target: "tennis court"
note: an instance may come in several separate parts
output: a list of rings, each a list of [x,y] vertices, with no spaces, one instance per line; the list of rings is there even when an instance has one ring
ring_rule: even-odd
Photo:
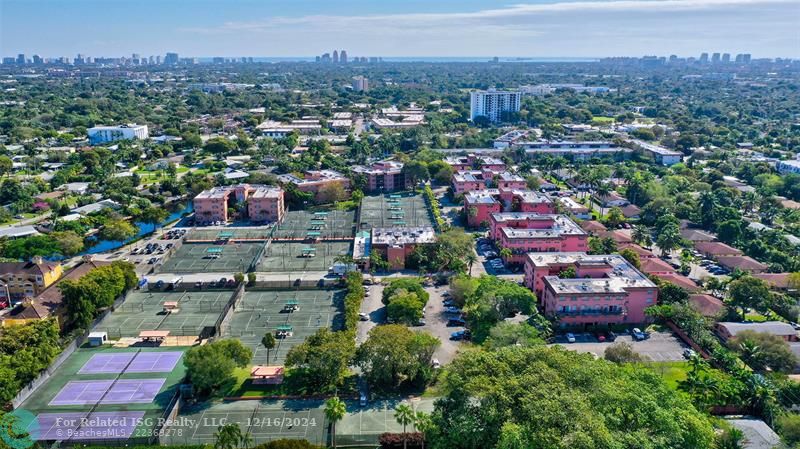
[[[275,227],[272,236],[274,240],[314,240],[337,239],[346,239],[354,237],[355,219],[355,211],[348,211],[333,210],[321,212],[295,211],[287,212],[282,222]]]
[[[338,329],[341,325],[339,316],[342,302],[342,290],[286,290],[284,291],[247,291],[237,305],[229,324],[222,331],[223,335],[237,338],[254,350],[253,365],[282,365],[288,350],[321,328]],[[278,345],[269,352],[270,359],[267,361],[267,350],[261,345],[261,340],[266,332],[282,333],[283,337],[276,338]]]
[[[395,408],[404,401],[397,400],[373,401],[363,408],[353,402],[347,402],[347,412],[342,420],[337,425],[337,444],[344,445],[376,444],[381,433],[388,432],[398,433],[403,431],[403,426],[396,422]],[[407,402],[414,411],[432,412],[434,408],[434,399],[427,399],[416,398]],[[413,425],[406,430],[413,431]]]
[[[69,381],[49,403],[50,406],[67,405],[125,404],[134,403],[151,403],[162,387],[166,379],[123,379],[115,380]]]
[[[422,195],[405,192],[372,196],[366,196],[362,199],[360,214],[360,229],[368,230],[374,228],[410,227],[433,226],[431,213]]]
[[[247,272],[253,262],[264,247],[265,243],[245,242],[236,242],[230,241],[223,244],[199,243],[184,243],[166,260],[155,270],[160,273],[226,273]]]
[[[324,402],[317,400],[289,400],[285,401],[267,400],[260,401],[248,400],[208,404],[206,403],[191,407],[187,406],[183,407],[173,426],[169,427],[163,440],[168,445],[214,444],[215,440],[214,434],[220,425],[226,423],[238,423],[243,433],[249,433],[256,445],[283,438],[294,439],[304,439],[316,445],[325,445],[327,436],[327,427],[324,416]]]
[[[50,378],[37,388],[20,407],[36,415],[34,436],[40,440],[80,441],[87,440],[114,440],[136,438],[138,443],[150,436],[177,393],[178,387],[185,374],[185,367],[179,361],[185,348],[171,347],[168,351],[157,348],[116,348],[106,345],[98,348],[80,347],[59,366],[52,371]],[[156,360],[165,365],[173,365],[170,371],[154,372],[137,372],[140,367],[152,367]],[[128,371],[121,364],[124,360],[133,371]],[[143,365],[136,366],[136,360],[141,360]],[[93,368],[88,374],[84,368]],[[113,367],[115,372],[105,372]]]
[[[341,256],[352,255],[352,241],[324,241],[311,243],[287,242],[270,242],[257,266],[257,271],[264,272],[283,272],[316,271],[327,272],[329,267],[333,265],[337,258]]]
[[[272,226],[263,226],[259,227],[237,227],[215,228],[196,228],[187,233],[184,242],[211,242],[232,241],[236,242],[243,241],[245,242],[250,241],[255,242],[267,240],[272,230]]]
[[[196,336],[207,335],[214,326],[225,307],[232,297],[234,291],[224,290],[223,291],[181,292],[172,291],[160,292],[146,292],[138,291],[129,293],[124,303],[103,319],[94,330],[108,333],[109,338],[137,337],[141,331],[152,330],[170,331],[171,336]],[[176,310],[165,312],[164,303],[176,303]]]
[[[182,351],[168,351],[156,353],[122,353],[96,354],[77,372],[80,374],[102,374],[107,373],[112,374],[126,372],[131,373],[140,372],[171,372],[182,355]]]

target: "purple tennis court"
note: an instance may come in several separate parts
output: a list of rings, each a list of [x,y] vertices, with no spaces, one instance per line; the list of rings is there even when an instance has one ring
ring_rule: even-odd
[[[179,351],[169,351],[165,352],[120,353],[104,354],[96,354],[79,370],[78,374],[118,374],[123,372],[130,373],[163,372],[172,372],[183,353]]]
[[[62,440],[127,439],[132,435],[137,425],[141,422],[146,412],[140,411],[96,412],[87,416],[87,412],[79,413],[43,413],[38,415],[36,420],[32,423],[29,429],[37,440]],[[38,424],[38,433],[32,428]]]
[[[136,354],[130,352],[128,353],[98,354],[93,355],[90,360],[86,362],[82,368],[77,373],[82,374],[120,373],[121,373],[130,362]]]
[[[125,371],[127,373],[162,372],[172,372],[183,353],[179,351],[167,351],[165,352],[145,352],[139,353],[130,365]]]
[[[54,406],[63,405],[93,405],[98,403],[109,404],[151,403],[162,387],[166,379],[123,379],[115,382],[111,380],[83,381],[69,381],[48,405]]]

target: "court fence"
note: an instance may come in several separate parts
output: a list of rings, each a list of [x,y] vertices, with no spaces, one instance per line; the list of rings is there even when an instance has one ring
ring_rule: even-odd
[[[223,330],[228,330],[230,326],[230,322],[237,306],[241,301],[245,293],[245,283],[240,283],[240,284],[225,306],[215,325],[216,336],[220,336],[224,335]]]
[[[123,304],[127,296],[127,291],[125,294],[116,299],[113,305],[109,308],[103,311],[92,323],[84,334],[78,336],[68,344],[46,369],[30,382],[22,388],[19,392],[11,401],[12,406],[16,409],[23,403],[45,383],[65,361],[68,358],[81,346],[85,343],[88,338],[89,333],[111,312]]]

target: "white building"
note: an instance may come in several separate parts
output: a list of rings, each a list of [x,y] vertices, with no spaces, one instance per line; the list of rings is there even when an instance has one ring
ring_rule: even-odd
[[[670,150],[666,148],[639,140],[631,140],[632,143],[643,152],[650,155],[654,160],[655,162],[666,166],[670,166],[681,162],[683,157],[683,153],[676,151]]]
[[[93,127],[87,130],[89,141],[91,145],[97,145],[120,140],[140,140],[149,138],[149,134],[147,125],[128,124],[116,126],[99,126]]]
[[[487,116],[491,122],[499,122],[503,112],[519,112],[520,108],[522,95],[520,91],[499,91],[492,89],[485,91],[472,91],[470,94],[470,119],[474,121],[478,116]]]
[[[363,76],[356,76],[352,78],[352,87],[354,91],[361,92],[369,90],[369,86],[368,79]]]
[[[800,174],[800,159],[796,160],[777,161],[776,168],[779,173],[784,174],[792,173],[795,174]]]

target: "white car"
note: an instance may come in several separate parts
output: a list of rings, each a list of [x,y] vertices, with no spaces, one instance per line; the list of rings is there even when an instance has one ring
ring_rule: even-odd
[[[441,365],[439,360],[434,358],[432,361],[432,366],[434,369],[438,369],[442,366]]]
[[[576,341],[575,335],[571,333],[567,333],[566,336],[568,343],[575,343]]]

